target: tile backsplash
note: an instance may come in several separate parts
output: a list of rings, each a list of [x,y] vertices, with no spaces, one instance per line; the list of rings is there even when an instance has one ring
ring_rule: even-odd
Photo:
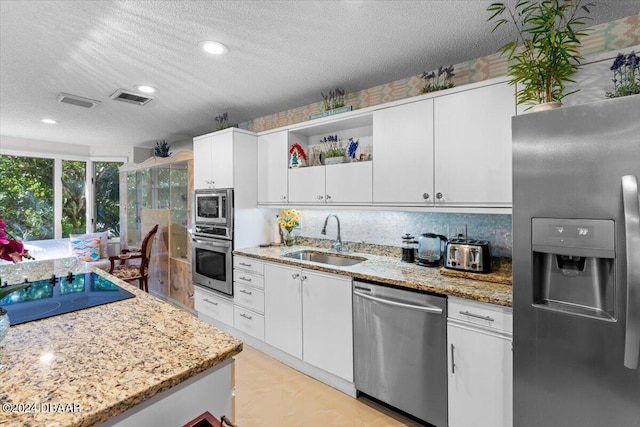
[[[477,239],[489,241],[492,256],[505,257],[511,257],[512,249],[512,215],[498,214],[477,214],[387,211],[335,210],[324,210],[300,209],[301,215],[299,235],[305,237],[323,239],[335,239],[337,231],[335,218],[329,218],[326,237],[321,234],[322,226],[327,215],[334,213],[339,217],[341,225],[341,237],[343,241],[359,242],[400,247],[402,243],[401,239],[402,235],[409,233],[416,237],[425,232],[431,232],[448,236],[451,226],[466,225],[467,237]],[[274,210],[274,217],[279,212]]]

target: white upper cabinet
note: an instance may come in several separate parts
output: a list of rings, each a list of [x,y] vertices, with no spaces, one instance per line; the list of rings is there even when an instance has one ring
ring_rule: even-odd
[[[373,119],[373,133],[374,137],[373,154],[375,165],[373,169],[373,204],[406,205],[433,205],[434,196],[433,191],[433,98],[420,101],[374,111]]]
[[[219,134],[207,135],[200,137],[194,139],[194,183],[196,189],[233,188],[234,184],[233,177],[233,133],[229,132]]]
[[[325,199],[327,205],[334,204],[372,204],[372,162],[368,162],[348,163],[326,166],[325,169],[326,194]]]
[[[289,131],[285,130],[280,131],[259,136],[257,145],[258,157],[257,171],[258,179],[257,185],[258,197],[258,203],[269,204],[283,204],[288,202],[288,176],[287,172],[288,166]]]
[[[194,186],[195,190],[204,189],[234,188],[234,207],[239,208],[255,208],[257,195],[257,137],[255,133],[246,130],[235,128],[231,128],[194,138]]]
[[[325,204],[325,166],[316,166],[310,167],[291,169],[288,170],[289,193],[289,202],[303,204]]]
[[[511,137],[511,119],[516,113],[515,89],[506,83],[499,83],[434,98],[435,128],[435,205],[475,207],[510,207],[512,198]]]

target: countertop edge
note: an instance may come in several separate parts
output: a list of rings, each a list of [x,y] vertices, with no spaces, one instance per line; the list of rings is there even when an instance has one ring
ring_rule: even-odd
[[[375,281],[386,284],[413,289],[424,290],[442,295],[448,295],[490,304],[512,308],[512,298],[502,298],[494,297],[477,292],[466,291],[456,286],[454,279],[459,280],[464,280],[479,285],[488,289],[499,289],[512,288],[511,285],[441,275],[439,279],[448,285],[444,288],[431,285],[428,283],[417,283],[406,280],[400,280],[378,275],[372,275],[351,271],[347,268],[342,268],[326,265],[266,254],[261,254],[248,251],[248,249],[258,249],[256,248],[246,248],[232,251],[234,255],[244,256],[265,261],[300,267],[323,272],[348,276],[357,279],[362,279]],[[366,257],[372,255],[364,254],[358,254]],[[327,252],[329,251],[320,249],[320,251]],[[311,248],[316,250],[319,248]]]

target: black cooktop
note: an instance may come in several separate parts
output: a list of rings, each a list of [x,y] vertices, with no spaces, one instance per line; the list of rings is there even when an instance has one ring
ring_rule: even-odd
[[[135,295],[121,288],[107,279],[94,273],[87,273],[75,275],[70,273],[66,276],[58,277],[31,282],[27,288],[11,293],[0,299],[0,304],[8,313],[11,326],[71,312],[134,297]]]

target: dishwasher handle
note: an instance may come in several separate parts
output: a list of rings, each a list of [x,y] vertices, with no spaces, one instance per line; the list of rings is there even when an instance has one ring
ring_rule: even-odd
[[[443,309],[434,306],[426,305],[416,305],[403,303],[380,298],[354,291],[354,295],[377,302],[397,307],[416,310],[425,312],[430,313],[439,314],[443,314]]]

